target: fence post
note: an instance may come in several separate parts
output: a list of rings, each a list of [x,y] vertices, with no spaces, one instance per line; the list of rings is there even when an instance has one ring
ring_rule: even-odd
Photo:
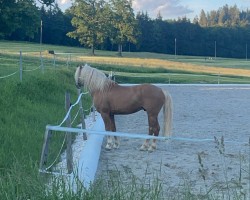
[[[70,65],[71,67],[71,54],[69,55],[70,57],[70,61],[69,59]]]
[[[69,68],[69,54],[67,54],[67,68]]]
[[[43,63],[42,52],[40,50],[40,56],[41,68],[43,74],[44,72],[44,67]]]
[[[19,63],[20,71],[20,80],[22,83],[22,71],[23,73],[22,64],[22,52],[20,49],[20,59]]]
[[[67,147],[66,152],[67,166],[68,172],[69,174],[73,172],[73,163],[72,142],[72,137],[71,133],[67,132],[66,134],[67,140]],[[65,104],[66,112],[68,112],[71,103],[70,102],[70,94],[71,93],[67,92],[65,94]],[[69,115],[66,122],[67,122],[67,127],[71,127],[71,116]]]
[[[56,63],[56,56],[54,52],[53,59],[53,65],[55,69]]]
[[[86,128],[85,121],[85,115],[84,115],[82,99],[80,99],[79,104],[81,119],[82,129],[85,129]],[[85,133],[83,133],[83,140],[87,140],[87,134]],[[78,89],[78,97],[81,93],[81,89]]]
[[[218,77],[217,84],[220,84],[220,73],[219,71]]]
[[[44,141],[42,151],[40,162],[40,169],[43,170],[45,165],[46,165],[47,161],[49,146],[50,139],[52,135],[52,131],[50,130],[46,130],[44,138]]]

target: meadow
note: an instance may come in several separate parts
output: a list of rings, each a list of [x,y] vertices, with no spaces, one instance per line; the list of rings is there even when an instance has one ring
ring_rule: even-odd
[[[0,78],[13,74],[12,76],[0,79],[0,192],[0,199],[61,199],[60,195],[65,199],[126,199],[130,194],[130,199],[136,199],[137,196],[133,196],[133,190],[128,190],[117,185],[117,191],[105,191],[102,185],[107,183],[101,181],[88,190],[83,189],[76,194],[68,193],[65,188],[61,188],[62,193],[58,196],[59,184],[55,181],[50,192],[46,190],[47,179],[39,175],[38,169],[45,128],[47,124],[59,125],[65,114],[64,97],[66,90],[71,93],[72,103],[77,97],[73,76],[76,65],[87,62],[94,66],[108,73],[112,70],[116,75],[117,83],[140,83],[144,82],[159,83],[218,83],[218,78],[221,83],[250,83],[249,61],[233,59],[219,59],[206,61],[200,57],[179,56],[176,58],[172,55],[165,55],[149,53],[140,53],[124,52],[123,57],[117,57],[115,52],[96,51],[96,56],[89,56],[89,50],[81,48],[34,44],[32,43],[0,41]],[[159,184],[148,187],[142,183],[141,185],[134,185],[135,189],[140,191],[141,199],[148,199],[158,192]],[[63,139],[63,135],[59,133],[54,133],[52,142],[49,161],[53,160],[59,149]],[[21,82],[19,78],[20,50],[22,51],[22,59],[23,75]],[[182,194],[183,199],[188,199],[188,190]],[[119,179],[112,178],[114,186],[119,183]],[[86,106],[86,110],[91,103],[88,97]],[[56,52],[54,61],[54,55],[49,53],[50,49]],[[133,186],[133,178],[130,183]],[[42,61],[40,56],[42,50]]]
[[[20,49],[22,52],[22,62],[23,60],[25,70],[31,70],[39,66],[43,61],[43,65],[52,66],[55,68],[62,65],[75,67],[78,64],[88,63],[107,72],[114,71],[119,78],[117,80],[118,83],[126,82],[135,83],[139,83],[147,78],[147,82],[154,83],[238,83],[250,83],[250,71],[249,60],[243,59],[219,58],[208,58],[191,56],[171,55],[142,52],[124,52],[122,57],[118,57],[116,52],[112,52],[96,50],[96,56],[90,56],[88,49],[77,47],[68,47],[48,45],[41,45],[32,43],[14,42],[0,41],[0,77],[14,72],[19,69],[20,55]],[[48,51],[52,51],[56,54],[49,54]],[[41,60],[40,52],[42,52],[42,58]],[[8,66],[7,68],[3,66]]]

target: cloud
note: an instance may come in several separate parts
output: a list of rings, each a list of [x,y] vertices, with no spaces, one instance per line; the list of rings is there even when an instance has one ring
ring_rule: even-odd
[[[72,1],[70,0],[57,0],[57,2],[59,6],[62,10],[63,11],[64,11],[69,8],[72,4]]]
[[[166,19],[171,18],[176,18],[181,17],[194,12],[192,9],[191,9],[186,5],[182,5],[180,0],[134,0],[133,3],[133,7],[136,12],[141,11],[147,12],[148,13],[150,17],[155,18],[159,12],[161,13],[162,17]]]
[[[64,4],[68,3],[70,0],[60,0],[59,3],[63,5]]]
[[[176,18],[176,19],[179,17],[188,16],[190,13],[191,15],[195,12],[186,5],[184,5],[183,0],[133,0],[133,8],[135,12],[136,13],[140,11],[147,12],[151,18],[156,18],[157,14],[160,12],[162,17],[165,19]],[[64,10],[71,5],[72,1],[70,0],[57,0],[58,3],[60,7]]]

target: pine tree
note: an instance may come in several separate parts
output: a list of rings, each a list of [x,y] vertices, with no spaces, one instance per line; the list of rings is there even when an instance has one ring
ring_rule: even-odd
[[[208,25],[208,23],[206,15],[204,10],[202,8],[200,15],[200,17],[199,22],[200,26],[207,27]]]
[[[213,9],[210,13],[210,21],[209,26],[214,26],[218,24],[218,15],[216,11],[214,10]]]

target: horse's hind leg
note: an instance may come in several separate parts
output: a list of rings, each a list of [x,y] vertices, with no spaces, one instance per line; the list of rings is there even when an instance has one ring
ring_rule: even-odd
[[[154,136],[158,136],[159,134],[160,128],[159,123],[157,117],[155,119],[154,126],[152,127],[152,131]],[[154,151],[156,148],[156,139],[153,139],[152,143],[149,149],[149,151]]]
[[[151,135],[158,136],[159,134],[160,128],[159,123],[157,117],[158,116],[153,116],[149,115],[148,117],[149,129],[149,135]],[[156,148],[156,139],[153,139],[153,141],[150,147],[149,144],[149,139],[147,139],[141,147],[140,150],[144,150],[145,149],[151,152],[155,150]]]
[[[113,143],[112,136],[109,136],[108,134],[107,139],[107,143],[105,147],[106,150],[111,150],[113,147]]]

